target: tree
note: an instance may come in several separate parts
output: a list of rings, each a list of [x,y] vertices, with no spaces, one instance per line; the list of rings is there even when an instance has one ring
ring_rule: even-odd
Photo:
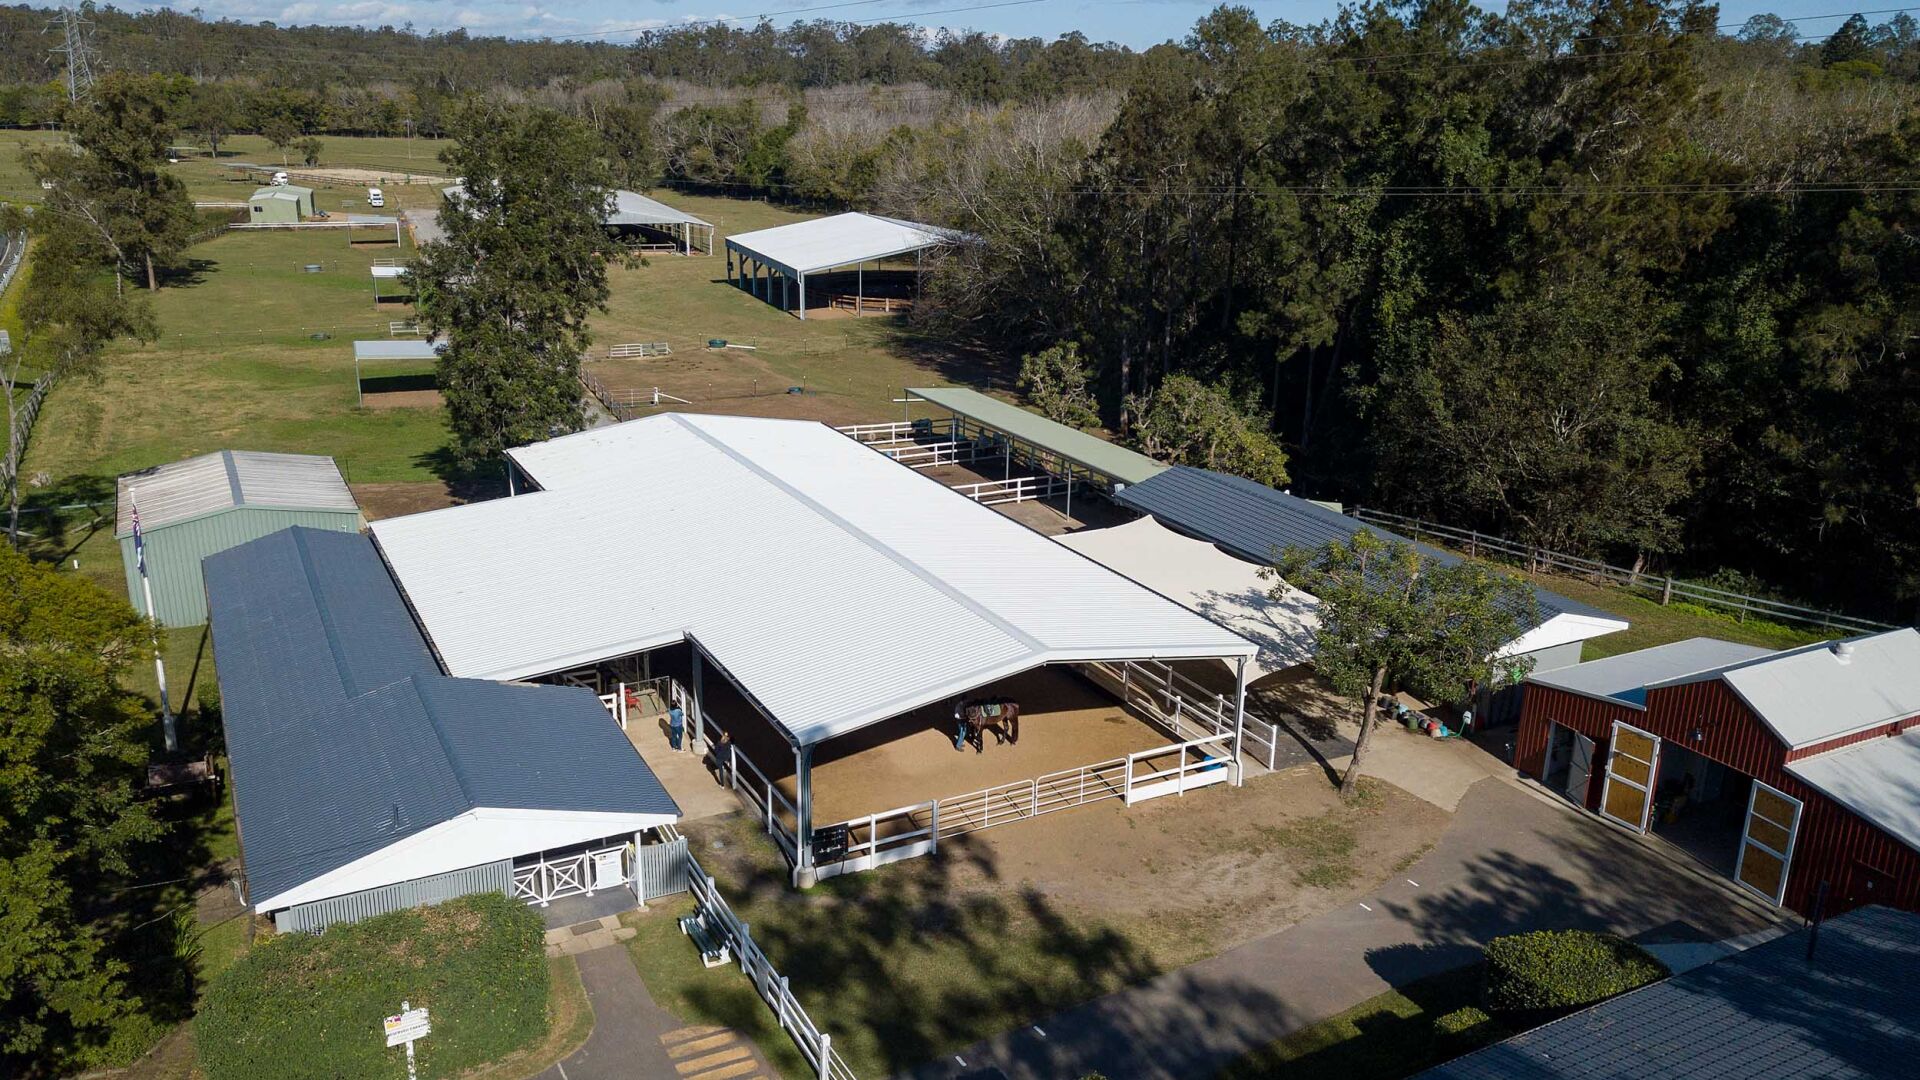
[[[1318,550],[1291,550],[1263,574],[1280,579],[1272,598],[1284,602],[1288,584],[1317,598],[1319,602],[1314,667],[1338,694],[1361,705],[1360,726],[1352,759],[1339,787],[1343,797],[1352,795],[1363,769],[1384,691],[1400,687],[1432,701],[1459,700],[1467,686],[1513,681],[1526,673],[1532,661],[1497,656],[1498,651],[1538,622],[1537,602],[1528,586],[1475,560],[1445,565],[1424,556],[1407,541],[1387,541],[1363,529],[1344,542],[1332,540]]]
[[[1862,15],[1854,14],[1843,23],[1840,28],[1832,33],[1821,46],[1819,52],[1821,66],[1831,68],[1844,63],[1873,60],[1875,56],[1868,23]]]
[[[1675,544],[1680,524],[1672,509],[1689,493],[1698,454],[1693,434],[1672,418],[1660,392],[1677,378],[1677,368],[1657,345],[1663,311],[1638,281],[1580,271],[1543,283],[1479,316],[1441,315],[1425,328],[1400,335],[1406,347],[1391,350],[1373,398],[1380,406],[1377,443],[1398,502],[1449,509],[1453,519],[1478,521],[1550,549],[1663,551]]]
[[[104,346],[115,337],[132,336],[150,341],[157,331],[149,305],[108,289],[96,272],[100,240],[85,222],[43,211],[24,221],[18,210],[0,216],[0,229],[13,236],[34,235],[32,258],[21,270],[19,315],[20,329],[11,352],[0,356],[0,394],[6,399],[7,439],[0,475],[8,508],[7,534],[11,545],[19,545],[19,470],[39,401],[60,381],[97,380]]]
[[[1089,386],[1090,365],[1081,355],[1077,343],[1066,342],[1023,358],[1019,378],[1020,388],[1047,418],[1079,428],[1096,426],[1099,422],[1098,410]]]
[[[222,142],[246,123],[245,101],[240,90],[232,84],[223,82],[204,82],[195,85],[188,102],[182,125],[206,138],[211,158],[218,159]]]
[[[129,665],[147,653],[148,627],[125,602],[84,579],[37,566],[9,547],[0,547],[0,1070],[13,1074],[12,1064],[48,1059],[104,1038],[111,1024],[137,1005],[126,984],[126,965],[107,953],[107,943],[84,914],[83,902],[96,898],[107,875],[125,874],[130,849],[161,834],[162,827],[134,791],[146,755],[140,731],[152,720],[142,701],[118,686]]]
[[[496,458],[508,448],[578,430],[582,421],[579,363],[590,340],[586,319],[608,300],[607,262],[622,256],[602,225],[611,207],[611,175],[598,140],[584,124],[552,111],[482,100],[465,105],[452,124],[456,144],[442,153],[442,161],[464,180],[463,193],[447,200],[439,216],[446,238],[423,246],[410,271],[425,329],[449,342],[438,364],[438,382],[448,408],[458,460],[469,466]]]
[[[1230,472],[1272,487],[1288,481],[1286,453],[1267,431],[1256,404],[1241,405],[1224,387],[1208,385],[1188,374],[1170,376],[1148,396],[1134,398],[1129,410],[1139,417],[1133,434],[1145,453],[1169,462]]]
[[[86,223],[97,235],[118,283],[128,273],[143,269],[149,291],[158,289],[157,267],[169,264],[183,250],[196,222],[193,204],[180,180],[161,166],[174,131],[164,102],[149,83],[116,72],[98,83],[91,102],[70,107],[66,116],[75,147],[47,147],[31,153],[30,164],[47,192],[47,211]]]
[[[293,149],[299,152],[302,163],[309,167],[317,166],[320,162],[323,143],[318,137],[307,136],[296,140],[291,144]]]

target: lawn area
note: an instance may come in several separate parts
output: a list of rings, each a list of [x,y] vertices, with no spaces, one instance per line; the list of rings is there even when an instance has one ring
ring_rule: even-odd
[[[591,361],[586,369],[612,387],[653,388],[693,402],[679,410],[818,419],[834,423],[873,422],[902,418],[901,391],[906,386],[959,382],[1009,387],[1016,367],[1012,359],[968,352],[913,332],[903,315],[830,318],[815,310],[804,322],[728,283],[724,253],[708,257],[653,254],[644,266],[613,272],[610,311],[593,322],[597,348],[628,342],[667,342],[674,352],[670,357]],[[759,201],[694,196],[663,190],[653,195],[715,224],[720,237],[801,221],[811,216]],[[751,351],[705,347],[713,337],[756,347]],[[787,394],[790,387],[804,387],[804,394]]]
[[[621,921],[638,932],[626,945],[651,997],[662,1007],[687,1022],[727,1026],[754,1042],[768,1061],[788,1077],[799,1080],[810,1075],[804,1058],[735,963],[706,969],[695,949],[678,927],[678,919],[696,908],[690,895],[674,899],[651,902],[646,910],[626,913]],[[859,1075],[882,1075],[865,1073],[856,1066]]]
[[[1657,600],[1613,586],[1597,585],[1583,579],[1559,575],[1535,574],[1525,575],[1541,587],[1617,615],[1631,623],[1630,629],[1586,641],[1582,659],[1592,660],[1694,637],[1710,637],[1773,649],[1784,649],[1833,637],[1835,633],[1769,623],[1754,618],[1743,622],[1732,616],[1686,604],[1660,605]]]
[[[892,1076],[1111,991],[1122,989],[1353,900],[1427,848],[1446,826],[1447,815],[1386,784],[1369,784],[1364,799],[1345,805],[1317,769],[1302,770],[1129,808],[1112,803],[940,841],[940,854],[830,880],[800,894],[789,888],[786,862],[754,822],[736,814],[684,824],[691,849],[813,1018],[858,1076]],[[755,1038],[772,1061],[786,1061],[793,1052],[736,968],[703,970],[675,927],[649,914],[635,921],[634,955],[653,994],[687,1022],[730,1025]]]
[[[210,985],[193,1024],[198,1061],[207,1080],[398,1075],[404,1071],[405,1052],[383,1046],[377,1036],[380,1018],[399,1011],[402,1000],[431,1012],[432,1034],[415,1047],[421,1077],[452,1077],[544,1045],[553,1027],[551,970],[542,952],[540,917],[526,905],[500,894],[483,894],[334,927],[320,935],[282,935],[257,947]]]
[[[1381,994],[1337,1015],[1277,1041],[1221,1072],[1221,1080],[1397,1080],[1513,1034],[1496,1021],[1456,1010],[1477,1009],[1481,969],[1472,967],[1436,976]]]

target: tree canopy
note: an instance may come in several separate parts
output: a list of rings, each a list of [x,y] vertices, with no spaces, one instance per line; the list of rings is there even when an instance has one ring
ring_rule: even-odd
[[[464,180],[464,192],[446,201],[439,218],[446,237],[423,247],[410,272],[424,327],[448,341],[437,367],[459,458],[469,466],[497,458],[508,448],[577,430],[583,422],[579,362],[589,342],[588,317],[608,300],[607,263],[621,253],[602,227],[611,205],[611,172],[586,126],[550,110],[475,100],[454,120],[455,144],[443,152],[444,163]]]
[[[83,912],[109,875],[126,872],[129,849],[160,834],[160,825],[133,793],[146,757],[141,728],[153,721],[143,702],[120,688],[120,676],[148,651],[148,628],[125,601],[82,579],[32,564],[9,546],[0,545],[0,1066],[34,1060],[55,1049],[66,1053],[104,1037],[120,1016],[135,1006],[126,968]]]
[[[1318,599],[1314,668],[1339,694],[1360,705],[1360,728],[1351,762],[1341,781],[1342,794],[1351,794],[1363,769],[1384,692],[1402,688],[1433,702],[1465,701],[1471,686],[1505,684],[1525,675],[1531,661],[1499,656],[1500,650],[1538,622],[1537,603],[1528,585],[1473,559],[1445,565],[1424,556],[1410,543],[1384,540],[1363,529],[1346,541],[1331,541],[1321,548],[1290,551],[1267,572],[1284,582],[1273,590],[1275,602],[1285,602],[1288,584]]]

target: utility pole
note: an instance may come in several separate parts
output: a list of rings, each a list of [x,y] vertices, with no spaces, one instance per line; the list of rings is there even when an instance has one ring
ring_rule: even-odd
[[[66,3],[48,26],[48,32],[59,31],[62,43],[50,51],[62,57],[67,95],[70,102],[78,102],[90,96],[93,84],[96,57],[92,36],[93,22],[85,17],[83,8]]]

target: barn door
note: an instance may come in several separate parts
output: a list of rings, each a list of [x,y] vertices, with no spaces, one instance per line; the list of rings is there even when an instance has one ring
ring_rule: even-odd
[[[1601,807],[1602,815],[1639,832],[1646,831],[1652,800],[1652,792],[1657,772],[1660,739],[1649,733],[1616,720],[1614,724]]]
[[[1776,904],[1782,902],[1802,808],[1802,802],[1756,780],[1752,788],[1735,876],[1737,882]]]
[[[1573,741],[1569,773],[1564,793],[1579,806],[1586,806],[1596,744],[1590,737],[1572,731]]]

